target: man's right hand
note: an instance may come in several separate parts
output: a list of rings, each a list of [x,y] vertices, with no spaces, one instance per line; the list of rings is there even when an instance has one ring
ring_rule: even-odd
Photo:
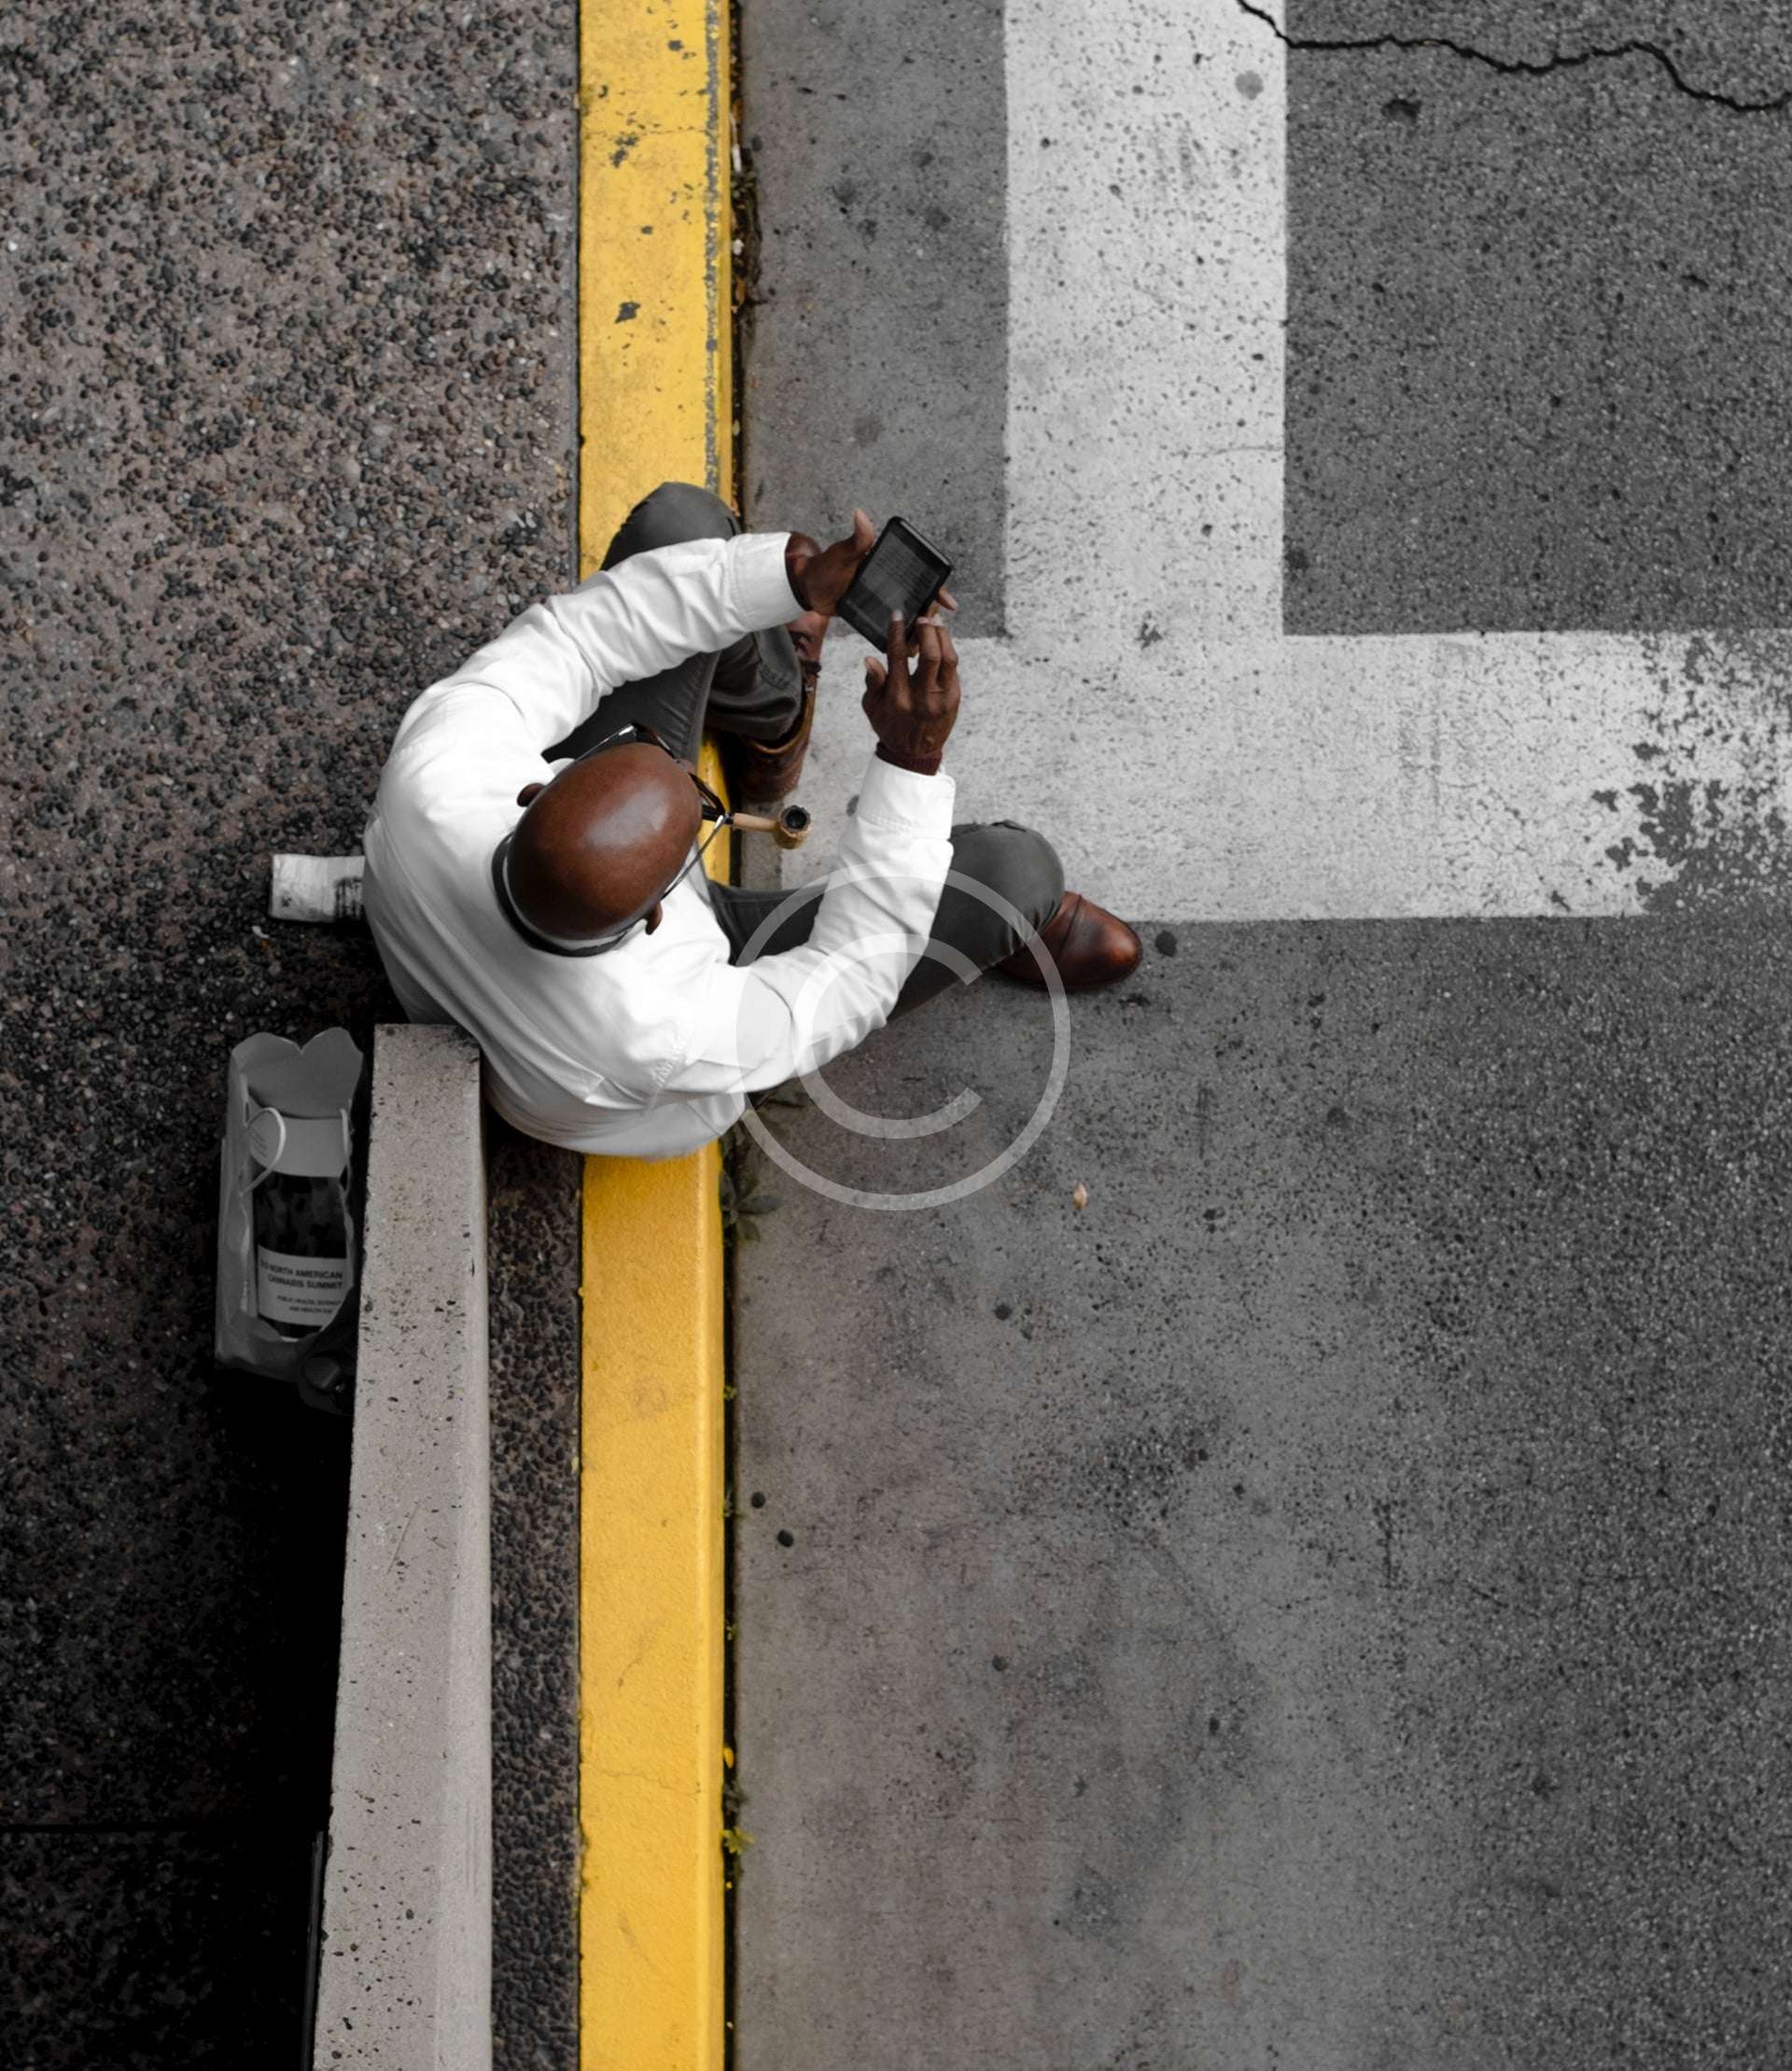
[[[785,555],[787,574],[793,595],[805,613],[832,617],[875,543],[877,533],[872,518],[861,509],[854,509],[852,534],[822,550],[812,537],[793,531],[788,538]],[[945,609],[957,609],[958,602],[951,591],[941,589],[936,603]]]
[[[854,509],[852,535],[822,550],[810,536],[792,532],[788,539],[785,556],[787,574],[792,593],[805,613],[832,617],[875,542],[876,533],[872,520],[862,510]]]
[[[877,737],[879,757],[895,764],[930,775],[940,769],[944,749],[958,716],[960,693],[957,650],[945,623],[925,619],[912,646],[900,615],[890,620],[884,664],[868,657],[862,707]]]

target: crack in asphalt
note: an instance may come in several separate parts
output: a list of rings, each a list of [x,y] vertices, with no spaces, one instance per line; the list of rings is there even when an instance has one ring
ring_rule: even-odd
[[[1309,38],[1290,35],[1271,13],[1253,0],[1236,0],[1242,12],[1266,25],[1290,50],[1338,52],[1387,49],[1416,51],[1442,49],[1503,75],[1536,77],[1611,60],[1642,55],[1660,66],[1682,95],[1746,115],[1779,113],[1792,104],[1792,88],[1762,100],[1748,100],[1700,86],[1687,79],[1672,55],[1657,45],[1639,40],[1557,54],[1545,61],[1505,59],[1442,37],[1387,35],[1357,38]]]

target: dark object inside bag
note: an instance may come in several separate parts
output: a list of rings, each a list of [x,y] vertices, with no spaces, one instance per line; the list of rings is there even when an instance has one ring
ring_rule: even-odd
[[[267,1031],[245,1039],[231,1052],[220,1160],[217,1264],[214,1352],[217,1364],[293,1382],[302,1401],[344,1415],[350,1408],[358,1322],[359,1179],[368,1103],[362,1055],[345,1029],[332,1028],[302,1045]]]
[[[271,1106],[258,1112],[249,1129],[250,1151],[259,1169],[252,1184],[257,1265],[257,1310],[261,1321],[290,1339],[309,1336],[332,1322],[348,1292],[351,1277],[348,1195],[350,1144],[347,1113],[319,1117],[288,1115]]]

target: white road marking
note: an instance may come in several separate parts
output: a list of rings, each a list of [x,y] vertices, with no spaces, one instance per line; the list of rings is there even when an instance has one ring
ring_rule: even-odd
[[[1313,638],[1281,633],[1286,78],[1281,43],[1228,0],[1009,0],[1007,43],[1010,206],[1009,638],[963,643],[965,706],[951,752],[962,819],[1023,819],[1051,834],[1076,886],[1133,916],[1224,920],[1633,913],[1641,885],[1673,882],[1674,858],[1653,853],[1647,786],[1697,785],[1701,811],[1721,823],[1742,791],[1778,799],[1792,770],[1792,634],[1749,635],[1741,681],[1710,682],[1712,658],[1735,651],[1737,636],[1561,633]],[[804,799],[827,827],[858,780],[869,741],[857,700],[862,643],[845,634],[831,643]],[[822,866],[826,843],[791,860],[791,881]],[[1635,860],[1619,868],[1607,852],[1630,840]]]

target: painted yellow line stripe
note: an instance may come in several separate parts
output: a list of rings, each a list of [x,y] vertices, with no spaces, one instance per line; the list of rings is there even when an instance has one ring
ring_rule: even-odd
[[[581,1661],[581,2030],[583,2071],[705,2071],[722,2061],[723,1982],[721,1811],[722,1696],[722,1278],[714,1147],[688,1158],[658,1164],[595,1158],[585,1160]]]
[[[671,1162],[587,1159],[583,1193],[581,1600],[581,2071],[719,2071],[724,2053],[721,1761],[723,1645],[723,1322],[718,1151]],[[581,573],[596,566],[618,522],[661,480],[696,481],[733,499],[728,7],[725,0],[587,0],[581,12],[580,541]]]
[[[728,0],[588,0],[581,11],[580,393],[580,533],[581,560],[595,567],[616,526],[639,496],[664,479],[700,483],[734,501]]]

